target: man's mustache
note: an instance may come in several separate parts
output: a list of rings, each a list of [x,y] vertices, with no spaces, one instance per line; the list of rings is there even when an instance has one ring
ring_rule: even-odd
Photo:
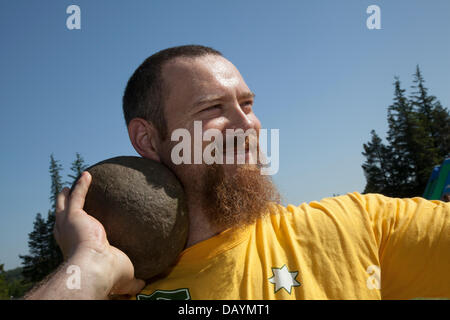
[[[222,144],[221,149],[222,153],[226,155],[227,148],[227,144],[231,144],[230,148],[234,148],[232,154],[249,153],[251,150],[251,146],[255,146],[252,149],[254,149],[253,151],[258,152],[260,148],[258,136],[254,135],[245,135],[243,143],[239,144],[240,138],[235,135],[229,135],[231,136],[224,135],[224,137],[222,140]],[[213,152],[213,156],[215,156],[215,151],[221,148],[216,148]],[[254,140],[253,144],[251,144],[251,139],[255,139]],[[232,138],[232,142],[230,142],[231,140]],[[215,145],[218,146],[218,144]]]

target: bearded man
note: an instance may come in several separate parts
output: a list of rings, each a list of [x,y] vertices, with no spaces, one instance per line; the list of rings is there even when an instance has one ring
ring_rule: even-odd
[[[82,209],[91,178],[88,172],[83,173],[71,195],[66,188],[58,195],[55,234],[58,242],[67,259],[63,266],[75,265],[80,267],[83,286],[80,290],[68,290],[65,285],[67,275],[62,267],[26,297],[30,299],[105,299],[111,294],[128,294],[137,299],[409,299],[417,297],[450,297],[450,204],[439,201],[429,201],[420,197],[409,199],[390,198],[379,194],[360,194],[356,192],[298,206],[280,206],[278,192],[268,176],[260,174],[258,161],[251,161],[255,154],[245,151],[246,164],[173,164],[171,151],[176,143],[171,140],[171,132],[184,127],[194,136],[194,121],[201,121],[203,130],[216,129],[225,134],[227,129],[260,130],[261,125],[253,110],[254,96],[234,65],[213,48],[192,45],[166,49],[151,56],[137,69],[128,82],[123,101],[123,109],[131,143],[140,156],[164,163],[173,171],[183,184],[187,197],[190,226],[187,244],[174,267],[150,283],[134,278],[133,265],[124,253],[108,244],[103,226]]]

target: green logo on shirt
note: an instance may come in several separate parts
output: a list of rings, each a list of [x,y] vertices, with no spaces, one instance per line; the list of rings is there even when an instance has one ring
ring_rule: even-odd
[[[152,294],[148,295],[142,294],[138,294],[136,297],[137,300],[191,300],[190,294],[188,288],[179,288],[181,289],[169,290],[155,290]]]

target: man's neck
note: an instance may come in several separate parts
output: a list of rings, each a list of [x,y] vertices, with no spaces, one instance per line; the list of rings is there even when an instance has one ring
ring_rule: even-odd
[[[216,235],[225,229],[214,228],[209,222],[202,208],[197,199],[190,201],[188,197],[189,226],[189,233],[187,243],[185,247],[186,249],[200,242],[208,239]]]

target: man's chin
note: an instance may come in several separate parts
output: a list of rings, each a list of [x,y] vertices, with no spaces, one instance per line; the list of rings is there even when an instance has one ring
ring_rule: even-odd
[[[280,202],[280,197],[278,191],[269,176],[261,175],[258,165],[252,164],[243,164],[221,165],[216,164],[208,166],[203,179],[203,189],[201,193],[203,203],[203,207],[211,224],[221,229],[251,224],[267,213],[270,202]]]
[[[236,172],[240,170],[243,171],[249,171],[254,172],[258,171],[259,173],[260,169],[259,166],[255,164],[250,164],[244,163],[246,164],[224,164],[219,166],[221,166],[224,173],[225,174],[227,175],[232,174],[236,174]]]

